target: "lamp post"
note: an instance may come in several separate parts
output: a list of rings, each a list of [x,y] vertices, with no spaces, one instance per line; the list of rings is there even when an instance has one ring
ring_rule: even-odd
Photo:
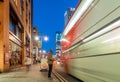
[[[44,36],[44,40],[47,41],[49,40],[48,36]]]
[[[40,39],[38,38],[40,37],[36,36],[35,39],[37,41]]]
[[[42,49],[43,47],[43,41],[47,42],[49,39],[49,37],[47,36],[45,36],[41,33],[38,45],[39,51],[39,56],[41,57],[45,55],[46,53],[46,51]]]
[[[43,41],[48,41],[49,39],[49,37],[48,36],[44,36],[43,34],[40,35],[39,48],[42,48],[42,45]]]

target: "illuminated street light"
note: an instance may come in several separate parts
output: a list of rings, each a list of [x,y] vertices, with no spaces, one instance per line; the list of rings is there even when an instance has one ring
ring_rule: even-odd
[[[45,52],[47,51],[43,50],[43,54],[47,53]]]
[[[47,41],[49,40],[48,36],[44,36],[44,40]]]
[[[37,36],[36,35],[35,40],[39,40],[39,37]]]
[[[46,53],[46,51],[44,50],[40,50],[39,53],[40,58],[41,57],[45,57]]]
[[[48,41],[49,40],[48,36],[44,36],[42,35],[40,36],[39,45],[40,47],[38,48],[42,48],[42,45],[43,41]]]
[[[41,53],[42,53],[42,50],[38,51]]]
[[[44,50],[39,50],[39,53],[41,53],[45,54],[47,52]]]

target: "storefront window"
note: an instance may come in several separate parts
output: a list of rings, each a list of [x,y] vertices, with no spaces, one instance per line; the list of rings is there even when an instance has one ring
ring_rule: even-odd
[[[22,64],[22,60],[21,47],[16,44],[12,42],[10,42],[11,49],[10,52],[10,66],[13,66]]]

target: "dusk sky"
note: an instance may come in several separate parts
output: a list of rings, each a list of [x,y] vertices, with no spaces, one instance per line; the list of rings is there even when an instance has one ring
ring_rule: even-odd
[[[62,32],[64,28],[64,14],[68,7],[72,7],[75,8],[78,3],[79,0],[33,0],[33,6],[34,4],[33,11],[33,25],[38,28],[39,33],[40,32],[42,32],[43,35],[47,35],[49,37],[49,41],[45,42],[44,40],[43,42],[42,49],[47,51],[48,52],[50,48],[52,49],[54,53],[52,54],[55,54],[55,35],[56,31],[58,31]]]

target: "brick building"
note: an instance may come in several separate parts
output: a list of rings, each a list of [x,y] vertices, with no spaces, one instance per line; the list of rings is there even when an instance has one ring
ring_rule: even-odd
[[[39,33],[37,27],[34,26],[32,32],[32,36],[33,48],[33,52],[32,50],[33,54],[32,55],[33,59],[33,63],[36,63],[36,59],[38,58],[38,54],[39,42]]]
[[[31,58],[32,50],[31,34],[32,24],[32,0],[0,0],[0,71],[2,72],[9,71],[9,69],[15,68],[19,67],[24,66],[24,61],[23,61],[26,55],[29,55]]]

